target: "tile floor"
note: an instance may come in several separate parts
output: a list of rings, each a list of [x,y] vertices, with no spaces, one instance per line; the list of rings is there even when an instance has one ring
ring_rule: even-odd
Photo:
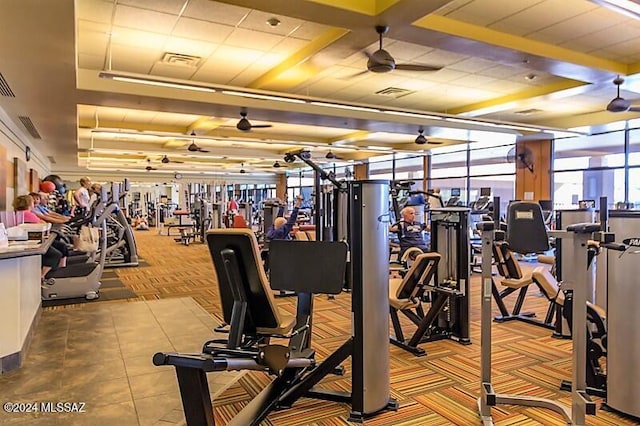
[[[157,367],[152,364],[152,355],[159,351],[200,352],[202,343],[217,336],[212,330],[220,323],[189,297],[126,303],[103,303],[84,305],[82,309],[44,311],[22,368],[0,377],[0,402],[28,403],[39,402],[84,402],[84,413],[10,413],[0,410],[0,424],[17,425],[166,425],[185,424],[177,382],[173,367]],[[234,382],[243,373],[235,372],[223,372],[208,375],[212,398]]]

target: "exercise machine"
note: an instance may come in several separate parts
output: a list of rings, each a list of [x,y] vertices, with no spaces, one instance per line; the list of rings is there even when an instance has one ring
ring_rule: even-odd
[[[257,425],[274,409],[291,407],[301,396],[351,404],[350,420],[360,422],[386,409],[397,409],[397,402],[390,397],[389,382],[388,297],[387,224],[383,222],[387,208],[388,181],[354,181],[349,184],[351,204],[349,224],[352,244],[350,248],[352,280],[352,336],[321,364],[316,364],[310,347],[312,303],[311,293],[322,293],[329,283],[331,292],[340,292],[345,273],[338,266],[344,266],[347,256],[346,245],[340,242],[273,241],[271,250],[287,250],[285,255],[273,255],[271,269],[275,281],[279,281],[284,288],[299,291],[297,320],[279,313],[260,263],[257,239],[249,229],[211,230],[207,232],[207,241],[219,279],[220,293],[225,321],[231,324],[228,338],[220,347],[218,342],[206,342],[201,354],[156,353],[153,358],[154,365],[171,365],[175,368],[188,425],[215,425],[205,373],[229,370],[264,370],[277,377],[228,424],[235,425]],[[327,375],[333,373],[349,356],[352,360],[352,385],[350,393],[321,390],[314,387]],[[272,337],[291,338],[289,347],[273,346],[267,342]],[[262,348],[244,347],[247,342],[266,343]],[[312,251],[315,266],[308,265],[310,251],[304,250],[300,244]],[[334,252],[326,247],[339,247],[342,251]]]
[[[599,232],[600,224],[577,224],[569,226],[566,231],[553,231],[554,236],[571,240],[573,244],[575,267],[565,276],[565,285],[573,290],[574,303],[573,322],[572,402],[570,408],[558,402],[543,398],[517,395],[496,394],[491,383],[491,308],[492,293],[491,254],[494,241],[503,239],[504,235],[499,229],[499,214],[495,214],[495,222],[481,222],[478,226],[482,233],[482,250],[481,313],[481,394],[478,402],[479,412],[484,425],[493,425],[490,407],[504,404],[541,407],[557,412],[562,415],[569,425],[585,425],[585,415],[595,413],[595,405],[586,392],[586,364],[587,330],[586,293],[588,277],[587,270],[587,241],[595,233],[602,242],[611,240],[611,235]],[[516,202],[509,206],[509,224],[514,217],[531,221],[539,221],[544,227],[542,213],[539,204],[530,202]],[[495,199],[494,204],[498,210],[499,200]]]
[[[640,274],[640,212],[636,211],[614,210],[609,213],[610,232],[616,235],[616,240],[622,243],[605,246],[616,250],[609,254],[607,267],[608,287],[607,299],[609,308],[607,312],[607,407],[640,420],[640,365],[638,361],[640,357],[640,330],[638,326],[640,322],[640,292],[638,288],[638,278]]]
[[[106,225],[106,220],[111,213],[106,207],[92,225],[100,229],[99,238],[99,257],[94,261],[73,263],[69,262],[67,266],[62,268],[57,269],[48,273],[41,287],[41,294],[42,300],[65,299],[83,297],[89,300],[95,299],[99,297],[99,289],[101,285],[100,279],[102,275],[105,262],[107,232]],[[107,197],[106,188],[103,187],[100,197],[102,203],[106,201]]]
[[[469,296],[469,269],[468,208],[454,207],[431,210],[431,256],[417,257],[402,283],[398,293],[398,284],[394,281],[389,295],[390,301],[390,310],[395,336],[391,338],[391,343],[418,356],[426,356],[426,351],[417,344],[444,339],[450,339],[465,345],[470,344]],[[398,316],[397,311],[404,313],[417,327],[411,338],[404,339]],[[428,292],[431,304],[429,309],[425,314],[419,304],[425,291]],[[410,310],[415,307],[415,312]]]

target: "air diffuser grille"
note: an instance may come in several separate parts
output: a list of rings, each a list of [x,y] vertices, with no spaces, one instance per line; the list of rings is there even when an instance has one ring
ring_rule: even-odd
[[[31,136],[35,139],[41,139],[41,136],[35,126],[31,119],[27,116],[20,116],[18,117],[24,126]]]
[[[15,95],[7,82],[2,74],[0,72],[0,93],[2,96],[15,98]]]

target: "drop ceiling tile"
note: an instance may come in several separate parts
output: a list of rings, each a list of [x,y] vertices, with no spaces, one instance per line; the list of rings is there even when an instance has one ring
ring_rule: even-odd
[[[258,78],[268,71],[274,66],[281,62],[283,58],[282,56],[273,54],[265,54],[252,64],[249,65],[231,80],[230,84],[236,86],[241,87],[246,85]]]
[[[468,73],[463,72],[445,68],[438,71],[427,73],[422,73],[420,79],[430,82],[442,83],[446,83],[468,75]]]
[[[446,67],[456,63],[469,57],[459,54],[438,49],[436,49],[428,53],[414,59],[421,64],[426,64],[434,66],[441,66]]]
[[[304,21],[290,17],[274,15],[274,14],[253,9],[238,26],[241,28],[263,32],[283,36],[287,36],[299,27]],[[267,24],[267,20],[272,18],[275,18],[279,20],[280,24],[274,27]]]
[[[84,0],[76,2],[76,15],[79,19],[102,23],[111,24],[112,10],[115,6],[112,1],[98,0]]]
[[[233,26],[219,24],[192,18],[180,17],[171,35],[185,38],[194,39],[220,44],[230,35],[234,28]]]
[[[486,85],[492,82],[496,82],[497,80],[493,78],[485,76],[474,74],[469,74],[458,79],[451,81],[456,85],[468,87],[473,88],[481,88],[486,89]]]
[[[282,36],[261,32],[239,28],[236,28],[228,37],[225,43],[226,45],[264,51],[269,51],[284,39]]]
[[[416,58],[423,56],[433,51],[433,48],[423,46],[412,43],[387,39],[389,40],[383,41],[383,48],[389,52],[393,56],[397,63],[406,62],[410,61],[415,62]]]
[[[520,0],[516,1],[510,0],[476,0],[448,13],[447,17],[478,25],[485,26],[510,16],[517,13],[526,12],[526,9],[542,2],[542,0]]]
[[[484,69],[477,72],[477,74],[482,75],[493,77],[499,79],[509,77],[520,74],[523,75],[531,71],[524,68],[515,66],[504,65],[498,64],[500,65],[494,65],[493,67]]]
[[[495,67],[496,63],[492,61],[487,60],[480,58],[468,58],[448,66],[447,68],[453,70],[457,70],[469,73],[474,73],[482,71],[491,68]]]
[[[601,19],[597,11],[590,11],[550,26],[539,31],[528,34],[527,37],[542,41],[551,42],[557,45],[598,31],[610,27],[615,24],[609,22]]]
[[[165,44],[164,49],[167,52],[195,56],[202,58],[208,58],[215,50],[218,46],[211,43],[190,39],[175,37],[170,37]]]
[[[306,21],[301,25],[289,36],[310,41],[316,38],[321,35],[325,32],[329,30],[331,27],[313,22]]]
[[[197,68],[193,67],[177,65],[156,62],[150,72],[150,74],[155,75],[172,78],[181,79],[187,80],[191,78],[197,70]]]
[[[176,16],[170,14],[135,8],[121,5],[116,7],[116,12],[114,21],[114,25],[129,28],[159,33],[164,33],[173,27],[177,20]]]
[[[522,82],[506,80],[495,80],[492,82],[487,83],[482,86],[483,90],[484,89],[505,95],[519,92],[529,88],[530,86]]]
[[[521,12],[508,17],[490,26],[490,28],[512,34],[521,35],[539,31],[552,25],[569,19],[599,7],[593,3],[583,0],[547,0],[531,7]]]
[[[105,60],[104,55],[95,55],[87,54],[79,52],[78,55],[78,68],[87,69],[100,70],[104,68],[104,64]]]
[[[417,92],[425,90],[437,84],[437,83],[424,80],[420,79],[404,79],[404,78],[393,86],[411,91],[415,91]]]
[[[271,53],[279,54],[285,57],[289,56],[301,49],[308,44],[306,43],[308,41],[294,38],[288,37],[283,39],[275,46],[270,50],[270,54]]]
[[[638,43],[637,37],[640,37],[640,30],[635,32],[627,30],[623,31],[615,31],[609,28],[604,30],[603,30],[570,40],[560,45],[563,47],[582,52],[591,52],[595,50],[604,49],[610,46],[633,39],[636,39],[636,43]]]
[[[105,24],[99,24],[88,21],[80,21],[78,26],[77,49],[78,53],[96,54],[100,54],[104,55],[106,51],[109,38],[107,34],[108,30],[108,26]]]
[[[113,32],[112,43],[125,46],[142,48],[140,50],[162,50],[168,38],[167,36],[163,34],[120,27],[114,27]]]
[[[199,19],[232,26],[239,24],[250,11],[250,9],[245,8],[229,4],[222,3],[209,0],[191,0],[188,5],[183,14],[183,16]]]
[[[437,9],[435,13],[442,16],[446,16],[454,11],[459,9],[471,3],[476,0],[451,0],[443,6],[441,8]]]
[[[225,46],[220,46],[200,68],[194,76],[195,80],[215,83],[228,84],[235,76],[254,62],[264,54],[259,51],[247,49],[236,48]]]
[[[184,4],[184,0],[118,0],[118,4],[122,4],[138,8],[158,11],[175,15],[179,14]]]
[[[159,51],[150,49],[148,50],[140,49],[135,47],[112,44],[112,67],[117,70],[138,73],[148,73],[154,65],[156,61],[160,59],[161,55]]]
[[[640,53],[640,40],[636,39],[626,41],[610,46],[608,46],[606,50],[610,52],[621,56],[626,55],[634,55]]]

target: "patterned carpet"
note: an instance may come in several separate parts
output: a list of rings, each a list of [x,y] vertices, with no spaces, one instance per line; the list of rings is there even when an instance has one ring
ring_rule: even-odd
[[[418,358],[396,347],[391,346],[391,396],[400,402],[400,411],[385,413],[367,421],[366,425],[463,425],[480,424],[476,409],[476,399],[479,392],[479,277],[472,278],[472,314],[471,331],[472,345],[463,346],[451,341],[439,341],[421,345],[428,353],[427,357]],[[493,383],[497,392],[529,395],[550,398],[570,404],[570,394],[556,390],[560,379],[569,378],[571,366],[571,342],[551,338],[548,330],[519,322],[493,324]],[[151,232],[136,234],[140,255],[149,263],[146,267],[116,269],[119,279],[139,296],[135,300],[190,296],[209,312],[219,317],[220,308],[211,261],[206,246],[197,243],[185,246],[175,242],[173,238]],[[332,300],[322,296],[316,298],[313,343],[318,359],[323,359],[346,340],[350,331],[350,294],[343,293]],[[349,406],[341,404],[302,398],[293,409],[272,413],[264,424],[283,425],[348,425]],[[259,392],[270,379],[262,373],[248,373],[215,400],[216,424],[224,424],[255,395]],[[565,425],[559,416],[547,410],[525,407],[501,406],[492,410],[496,425]],[[636,423],[599,409],[597,415],[588,417],[587,425],[619,425]],[[340,377],[327,377],[319,386],[326,389],[349,390],[350,364],[346,362],[347,375]],[[531,290],[524,310],[533,310],[543,317],[546,307],[545,299]],[[283,308],[293,313],[295,301],[291,298],[277,299]],[[404,323],[405,334],[414,331],[410,323]],[[71,305],[63,308],[82,308],[83,305]]]

